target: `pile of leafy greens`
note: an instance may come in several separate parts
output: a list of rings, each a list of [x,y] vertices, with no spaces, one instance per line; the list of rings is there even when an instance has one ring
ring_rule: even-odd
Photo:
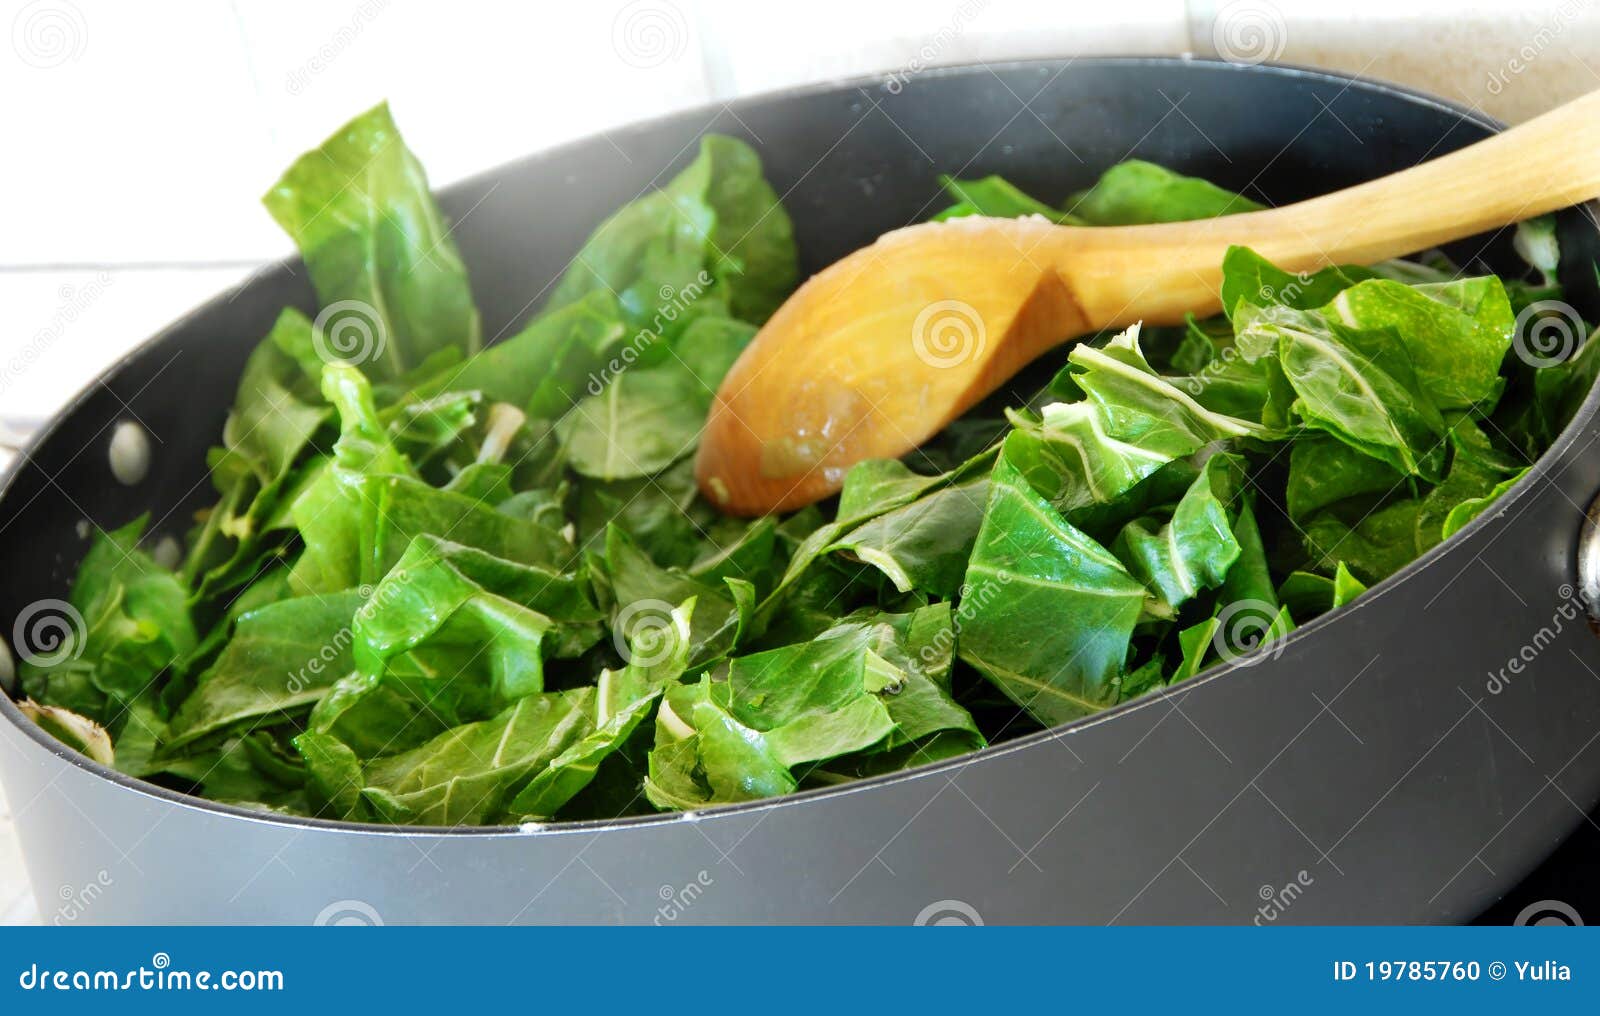
[[[907,460],[860,463],[830,504],[755,522],[720,517],[697,493],[690,470],[698,432],[721,377],[798,278],[791,222],[746,144],[709,135],[683,172],[602,222],[524,329],[486,348],[464,265],[420,168],[380,105],[295,163],[264,200],[301,249],[322,309],[315,319],[287,308],[250,356],[210,467],[218,500],[199,517],[180,565],[164,568],[145,546],[144,518],[98,537],[83,560],[69,600],[85,621],[66,647],[21,666],[29,713],[56,735],[128,774],[244,806],[351,820],[449,825],[592,818],[742,801],[881,774],[978,750],[992,740],[1083,717],[1244,654],[1358,595],[1483,513],[1551,442],[1593,382],[1600,356],[1593,340],[1558,364],[1509,356],[1519,315],[1558,295],[1551,224],[1527,223],[1518,239],[1540,281],[1463,276],[1440,258],[1290,275],[1239,247],[1224,262],[1224,316],[1086,342],[1031,370]],[[1127,162],[1058,210],[995,178],[944,183],[957,203],[939,217],[1036,215],[1086,225],[1168,221],[1249,210],[1253,201],[1147,163]]]

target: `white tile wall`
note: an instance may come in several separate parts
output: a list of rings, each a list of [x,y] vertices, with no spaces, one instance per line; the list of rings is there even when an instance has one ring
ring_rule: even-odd
[[[1278,18],[1251,16],[1275,5],[1252,0],[1190,0],[1191,33],[1196,51],[1213,55],[1267,55],[1286,62],[1324,67],[1410,85],[1514,123],[1600,87],[1600,6],[1593,0],[1349,0],[1338,3],[1277,3]]]
[[[701,0],[699,25],[706,38],[709,77],[719,95],[746,94],[795,84],[905,68],[915,61],[923,64],[990,63],[1030,57],[1107,54],[1173,54],[1190,49],[1184,0],[1119,0],[1113,14],[1100,4],[1080,2],[1018,3],[999,0],[937,0],[933,2],[818,0],[801,5],[751,3],[746,0]]]
[[[0,343],[0,415],[11,421],[38,421],[51,415],[67,397],[125,353],[187,309],[240,281],[251,270],[246,265],[199,263],[191,267],[152,268],[138,265],[0,270],[0,314],[4,315],[5,337]]]
[[[609,0],[526,3],[400,0],[0,0],[0,283],[0,421],[43,418],[107,364],[167,321],[289,249],[256,200],[286,162],[359,110],[385,97],[436,183],[445,183],[542,146],[675,108],[796,83],[907,67],[1049,55],[1182,52],[1305,63],[1401,81],[1516,121],[1600,85],[1600,13],[1594,0],[1150,0],[812,0],[800,5],[741,0]],[[23,919],[29,909],[7,814],[0,804],[0,921]]]

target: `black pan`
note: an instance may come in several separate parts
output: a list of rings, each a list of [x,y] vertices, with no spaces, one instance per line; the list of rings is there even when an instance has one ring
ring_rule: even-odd
[[[44,918],[92,921],[685,922],[1037,922],[1452,922],[1473,917],[1545,856],[1600,795],[1600,645],[1570,611],[1580,531],[1600,476],[1593,395],[1564,435],[1498,508],[1343,611],[1310,624],[1248,664],[1218,668],[1171,691],[961,760],[831,790],[696,814],[526,829],[396,829],[264,816],[177,795],[115,774],[51,742],[0,695],[1,771]],[[750,98],[609,133],[512,164],[444,192],[490,336],[516,326],[602,216],[681,166],[701,131],[732,132],[756,145],[791,214],[810,270],[934,209],[937,173],[1001,173],[1046,199],[1060,199],[1125,157],[1148,158],[1279,205],[1412,165],[1493,133],[1495,123],[1437,99],[1330,74],[1183,60],[1050,61],[929,71],[890,87],[874,79]],[[174,536],[208,499],[203,452],[219,432],[244,358],[285,303],[314,307],[303,272],[285,264],[203,307],[118,364],[45,428],[0,491],[0,618],[64,593],[86,545],[81,519],[111,528],[147,509]],[[1600,236],[1588,218],[1571,210],[1560,219],[1570,302],[1600,318],[1590,261],[1600,256]],[[132,488],[113,481],[105,452],[114,423],[136,416],[158,437],[149,476]],[[1506,235],[1459,244],[1457,258],[1511,269]]]

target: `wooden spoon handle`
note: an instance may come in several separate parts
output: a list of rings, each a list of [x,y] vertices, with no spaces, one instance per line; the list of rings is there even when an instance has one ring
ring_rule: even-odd
[[[1221,258],[1230,244],[1245,244],[1288,271],[1307,271],[1337,263],[1367,264],[1437,246],[1600,196],[1600,90],[1490,138],[1393,175],[1288,206],[1198,222],[1062,232],[1057,268],[1083,304],[1084,315],[1101,328],[1123,327],[1138,320],[1176,324],[1187,311],[1217,311]]]

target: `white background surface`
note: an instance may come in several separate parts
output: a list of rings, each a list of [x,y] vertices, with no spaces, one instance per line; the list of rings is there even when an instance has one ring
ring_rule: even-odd
[[[41,420],[114,359],[187,309],[291,250],[257,200],[285,165],[352,115],[385,97],[435,184],[443,184],[544,146],[666,111],[802,82],[897,70],[914,61],[945,64],[1039,56],[1182,53],[1310,64],[1410,84],[1513,121],[1600,86],[1600,6],[1595,1],[1324,0],[1151,0],[1020,2],[1016,0],[814,0],[792,5],[740,0],[587,0],[581,3],[385,0],[155,0],[0,1],[0,209],[0,421]],[[0,923],[35,919],[8,810],[0,800]]]

